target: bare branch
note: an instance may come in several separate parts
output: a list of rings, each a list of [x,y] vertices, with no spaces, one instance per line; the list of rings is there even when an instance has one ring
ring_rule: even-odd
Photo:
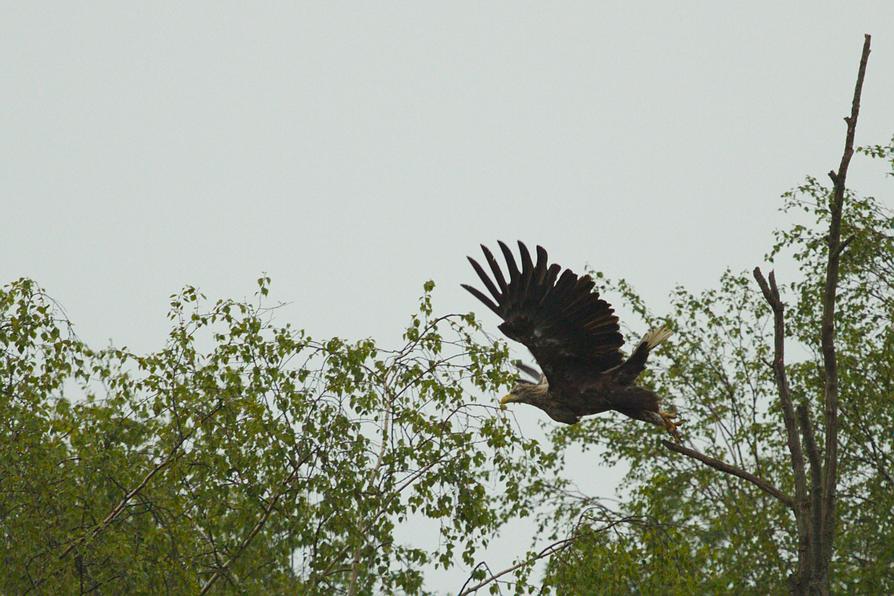
[[[782,411],[795,487],[795,514],[799,539],[799,564],[797,576],[799,583],[808,576],[810,520],[809,516],[810,502],[808,498],[805,463],[785,366],[785,326],[784,309],[773,270],[769,275],[769,285],[757,266],[752,273],[773,312],[774,318],[774,357],[772,365]]]
[[[661,440],[662,444],[669,449],[697,460],[709,466],[722,472],[736,476],[753,484],[768,494],[774,497],[791,509],[795,509],[795,504],[793,499],[778,489],[767,481],[739,468],[707,455],[700,452],[666,440]]]
[[[823,358],[825,383],[824,396],[824,413],[826,425],[825,455],[823,483],[822,526],[821,544],[823,549],[820,568],[817,574],[821,581],[826,582],[831,557],[834,534],[838,454],[838,376],[835,340],[834,320],[841,251],[841,222],[847,173],[850,161],[854,151],[854,136],[859,113],[862,88],[870,50],[871,36],[867,34],[864,41],[852,103],[851,114],[846,118],[847,130],[844,149],[838,171],[830,174],[834,184],[830,208],[830,225],[828,237],[828,259],[823,297],[823,313],[821,327],[821,343]]]
[[[784,305],[781,300],[775,277],[775,273],[771,271],[768,284],[759,268],[755,267],[753,274],[774,314],[774,358],[772,365],[774,372],[784,420],[795,479],[796,490],[799,495],[806,496],[806,480],[803,453],[797,430],[796,418],[785,366],[785,334]]]

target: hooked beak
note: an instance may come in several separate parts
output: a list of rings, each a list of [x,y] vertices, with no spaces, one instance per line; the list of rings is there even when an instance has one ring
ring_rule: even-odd
[[[510,393],[501,398],[500,403],[500,410],[506,410],[506,404],[516,400],[516,395]]]

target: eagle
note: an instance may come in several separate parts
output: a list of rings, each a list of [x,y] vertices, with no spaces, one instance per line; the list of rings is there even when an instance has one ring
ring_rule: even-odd
[[[536,406],[557,422],[574,425],[584,416],[615,410],[630,418],[654,424],[678,437],[676,415],[661,409],[661,400],[657,394],[633,383],[645,368],[649,352],[669,337],[672,332],[662,327],[648,331],[626,360],[621,350],[624,340],[612,307],[594,291],[595,282],[587,275],[579,276],[569,269],[548,262],[547,252],[540,246],[536,246],[536,264],[525,244],[519,241],[520,267],[509,248],[501,240],[498,245],[506,261],[508,280],[490,250],[481,244],[485,259],[493,275],[493,280],[474,258],[467,258],[491,296],[468,284],[460,284],[504,321],[498,327],[508,338],[526,345],[539,365],[542,373],[522,363],[515,363],[519,370],[531,376],[533,380],[519,378],[509,393],[500,400],[500,408],[505,410],[508,403],[521,403]]]

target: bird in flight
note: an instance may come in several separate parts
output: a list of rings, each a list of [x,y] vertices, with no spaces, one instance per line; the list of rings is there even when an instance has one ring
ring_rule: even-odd
[[[620,349],[624,342],[613,308],[593,290],[595,283],[588,275],[579,276],[557,264],[548,264],[547,252],[541,246],[536,246],[536,264],[525,244],[519,241],[520,267],[509,248],[502,242],[497,242],[506,262],[508,280],[490,249],[481,246],[493,280],[476,260],[468,259],[490,295],[466,284],[461,285],[503,320],[498,328],[508,337],[525,345],[534,356],[543,373],[522,364],[518,368],[533,380],[519,378],[513,389],[499,401],[502,410],[510,403],[522,403],[536,406],[557,422],[575,424],[583,416],[612,411],[659,426],[678,437],[675,415],[661,409],[661,400],[657,394],[633,383],[644,369],[650,351],[670,336],[671,332],[665,328],[654,329],[645,335],[626,360]]]

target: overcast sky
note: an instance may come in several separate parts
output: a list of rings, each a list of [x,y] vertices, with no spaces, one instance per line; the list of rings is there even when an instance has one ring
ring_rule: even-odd
[[[272,298],[292,303],[277,316],[315,335],[397,339],[427,278],[436,280],[437,311],[479,311],[490,325],[495,319],[458,285],[475,278],[464,257],[499,238],[544,245],[554,260],[578,270],[586,264],[629,279],[659,311],[674,284],[708,287],[725,267],[741,270],[761,263],[778,215],[779,195],[810,173],[820,176],[838,165],[863,33],[874,34],[857,143],[883,143],[894,133],[894,2],[505,2],[249,3],[0,2],[0,167],[0,280],[32,276],[64,305],[82,338],[97,345],[112,341],[141,351],[158,348],[166,333],[167,296],[189,282],[212,298],[249,296],[261,271],[273,277]],[[855,161],[849,182],[861,190],[884,189],[879,167]],[[500,569],[518,553],[491,550],[489,563]],[[611,485],[618,471],[585,472],[602,487]],[[432,587],[450,590],[459,574],[434,578]],[[539,417],[532,412],[519,420],[535,426]]]

